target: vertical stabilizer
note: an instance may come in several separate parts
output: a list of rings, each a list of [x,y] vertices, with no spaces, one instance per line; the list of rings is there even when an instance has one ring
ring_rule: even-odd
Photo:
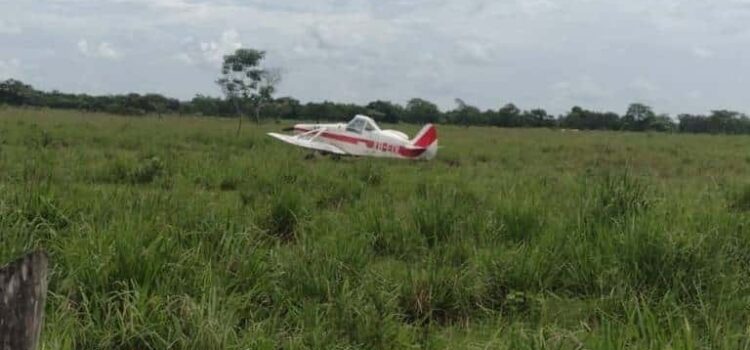
[[[427,148],[431,146],[432,144],[437,142],[437,130],[433,124],[426,124],[422,129],[414,138],[412,141],[412,145],[416,147]]]

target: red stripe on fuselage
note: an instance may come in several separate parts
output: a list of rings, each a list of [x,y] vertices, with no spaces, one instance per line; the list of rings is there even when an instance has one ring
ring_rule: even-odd
[[[335,133],[326,131],[324,131],[319,135],[325,138],[352,144],[364,143],[368,149],[375,147],[375,141]],[[402,146],[389,145],[396,150],[391,153],[396,153],[404,157],[413,158],[419,157],[421,155],[426,151],[426,148],[414,148]],[[295,127],[295,131],[304,132],[310,131],[313,129],[307,129]]]
[[[411,158],[415,158],[420,156],[428,149],[422,148],[409,148],[401,146],[398,150],[398,153],[402,156]]]

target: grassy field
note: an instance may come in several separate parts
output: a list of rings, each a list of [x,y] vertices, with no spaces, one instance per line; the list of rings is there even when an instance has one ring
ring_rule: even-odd
[[[305,158],[306,153],[263,135],[286,124],[247,125],[240,137],[235,137],[236,121],[206,118],[130,118],[70,112],[0,108],[0,262],[7,262],[30,249],[43,248],[50,252],[52,271],[43,339],[44,349],[303,349],[391,348],[475,349],[750,348],[750,137],[481,128],[439,127],[441,151],[433,162],[343,158]],[[398,126],[413,134],[419,126]]]

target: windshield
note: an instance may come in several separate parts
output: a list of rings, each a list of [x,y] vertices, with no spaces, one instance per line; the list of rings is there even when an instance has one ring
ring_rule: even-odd
[[[358,133],[358,134],[362,132],[362,130],[365,125],[366,121],[362,119],[354,119],[347,125],[346,130],[351,132]]]

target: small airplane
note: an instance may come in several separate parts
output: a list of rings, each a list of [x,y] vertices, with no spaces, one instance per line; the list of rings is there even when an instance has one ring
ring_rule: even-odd
[[[287,143],[326,154],[336,155],[384,157],[407,159],[421,159],[426,160],[433,159],[437,154],[438,145],[437,131],[434,125],[430,124],[425,125],[411,141],[405,133],[394,130],[381,130],[372,118],[362,115],[356,115],[349,123],[325,124],[298,124],[284,131],[294,131],[295,135],[287,135],[275,133],[268,133],[268,135]]]

